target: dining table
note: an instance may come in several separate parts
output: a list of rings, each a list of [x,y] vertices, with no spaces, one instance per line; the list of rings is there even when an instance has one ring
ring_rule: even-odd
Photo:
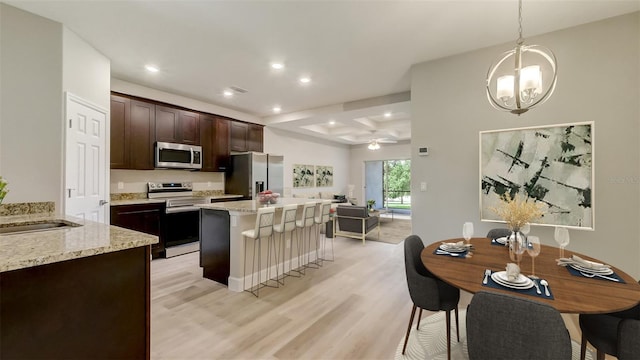
[[[542,294],[535,295],[535,291],[525,291],[487,284],[483,284],[486,269],[496,272],[505,270],[507,263],[515,263],[510,258],[508,247],[488,238],[470,238],[472,247],[467,254],[450,255],[437,250],[442,243],[458,243],[465,239],[453,238],[435,242],[425,247],[421,254],[422,262],[429,271],[445,282],[462,290],[473,293],[483,290],[510,294],[539,301],[550,305],[562,313],[592,314],[613,312],[628,309],[640,303],[640,284],[630,275],[610,264],[618,281],[612,281],[605,278],[583,276],[557,264],[559,248],[542,244],[541,251],[535,259],[535,275],[539,278],[535,283],[539,285],[542,280],[547,281],[551,296],[546,296],[544,286],[540,286]],[[532,260],[525,251],[520,262],[521,274],[530,276],[532,268]],[[592,257],[565,249],[564,257],[569,258],[574,254],[586,260],[602,263],[602,261]]]

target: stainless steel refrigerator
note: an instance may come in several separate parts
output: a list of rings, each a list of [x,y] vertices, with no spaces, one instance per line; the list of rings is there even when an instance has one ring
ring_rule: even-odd
[[[247,153],[231,154],[231,171],[225,174],[225,192],[229,194],[236,194],[243,195],[243,199],[248,200],[254,199],[257,193],[264,190],[269,190],[279,193],[283,196],[283,156],[252,152]]]

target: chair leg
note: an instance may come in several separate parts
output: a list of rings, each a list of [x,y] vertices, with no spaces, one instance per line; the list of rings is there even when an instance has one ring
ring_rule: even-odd
[[[585,336],[582,332],[581,341],[580,356],[580,360],[585,360],[586,352],[587,341]]]
[[[457,337],[457,341],[460,342],[459,335],[459,323],[458,314],[458,310],[457,305],[454,309],[455,314],[456,326]]]
[[[605,353],[602,351],[598,349],[596,349],[597,351],[597,360],[604,360],[605,358]]]
[[[405,353],[405,352],[407,344],[411,329],[415,314],[417,306],[414,303],[412,310],[409,323],[406,334],[402,352],[403,356]]]
[[[419,330],[419,326],[422,318],[422,310],[424,309],[420,308],[419,311],[417,322],[416,330]]]
[[[447,359],[450,360],[451,358],[451,344],[450,346],[451,341],[451,337],[450,326],[451,328],[450,321],[450,311],[446,311],[446,322],[447,342]]]

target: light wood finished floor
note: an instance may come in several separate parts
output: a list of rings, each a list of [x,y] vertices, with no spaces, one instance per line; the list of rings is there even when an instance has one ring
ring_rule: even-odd
[[[224,286],[202,278],[198,252],[169,259],[154,260],[151,264],[151,330],[152,359],[392,359],[399,342],[404,337],[411,307],[411,301],[407,289],[404,268],[403,242],[396,245],[372,241],[363,246],[361,241],[337,237],[335,243],[336,262],[325,262],[321,269],[307,269],[306,277],[298,278],[286,278],[286,286],[275,289],[267,288],[261,289],[259,299],[248,293],[232,293]],[[580,339],[576,316],[564,315],[573,339]],[[465,308],[472,296],[464,293],[459,308]]]

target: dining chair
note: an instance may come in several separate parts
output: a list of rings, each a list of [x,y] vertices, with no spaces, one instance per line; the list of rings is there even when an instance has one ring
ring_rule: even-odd
[[[634,307],[630,309],[618,312],[605,314],[579,314],[579,323],[582,333],[580,360],[585,359],[587,341],[596,348],[597,360],[603,360],[606,354],[616,356],[619,360],[640,359],[640,303]]]
[[[551,306],[536,301],[507,294],[481,291],[474,295],[467,309],[466,318],[468,353],[470,359],[506,359],[553,359],[557,360],[568,359],[572,357],[571,341],[569,333],[559,312]]]
[[[457,306],[460,298],[460,290],[452,286],[447,284],[433,275],[424,265],[421,258],[421,253],[424,248],[424,245],[420,237],[416,235],[411,235],[404,240],[405,261],[405,265],[408,289],[413,305],[409,323],[407,330],[403,347],[402,354],[405,354],[407,344],[417,307],[420,308],[418,318],[417,329],[418,331],[423,308],[430,311],[446,311],[447,349],[447,358],[450,359],[451,350],[450,319],[451,310],[455,310],[457,336],[457,340],[460,341],[459,333],[458,310]]]
[[[512,231],[508,229],[504,228],[496,228],[492,229],[488,232],[486,237],[491,239],[495,239],[503,237],[509,237],[512,233]]]

